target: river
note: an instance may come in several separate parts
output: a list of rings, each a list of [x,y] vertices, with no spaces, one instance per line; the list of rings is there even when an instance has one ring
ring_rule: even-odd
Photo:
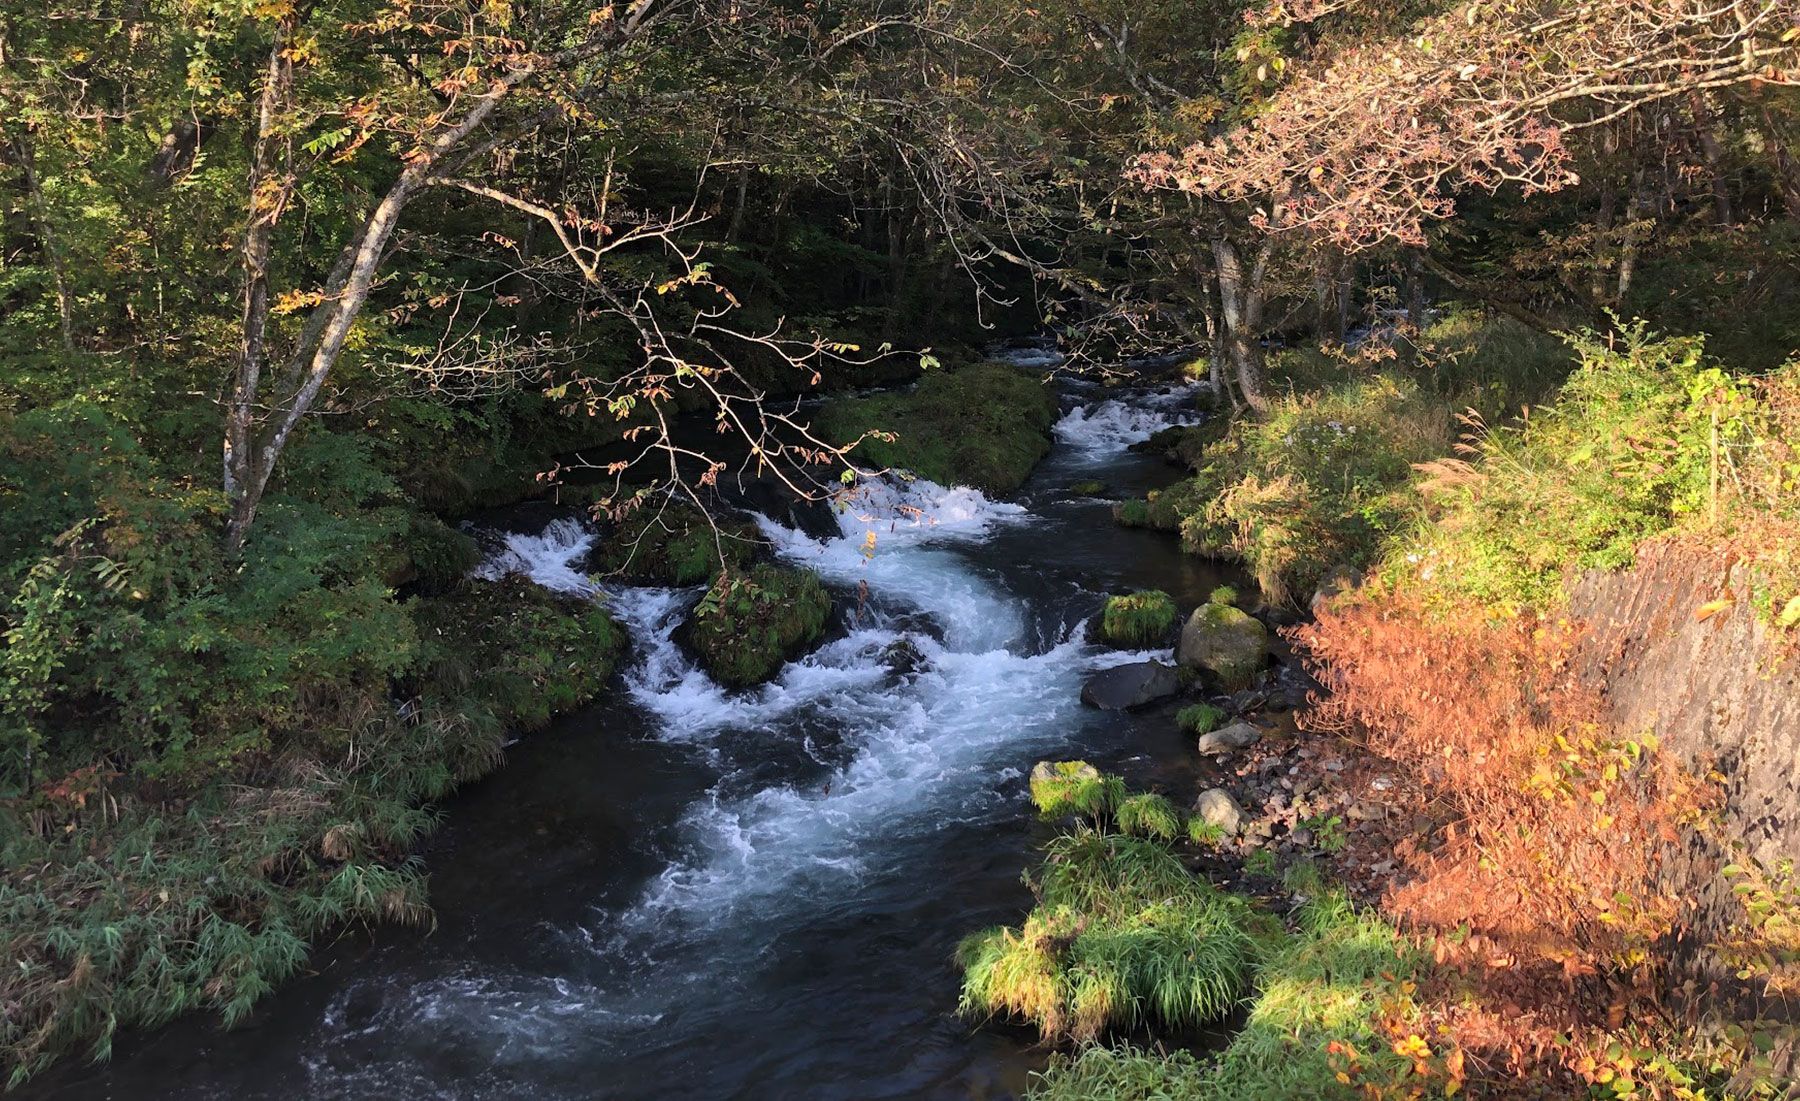
[[[1017,921],[1031,900],[1019,877],[1047,829],[1033,818],[1023,777],[1037,759],[1080,757],[1189,796],[1190,755],[1167,706],[1123,716],[1084,709],[1078,695],[1086,673],[1133,656],[1087,645],[1082,628],[1110,590],[1162,587],[1190,608],[1222,579],[1216,567],[1179,552],[1170,536],[1118,528],[1107,501],[1072,494],[1070,484],[1085,478],[1140,492],[1174,478],[1164,463],[1125,449],[1183,409],[1181,394],[1121,400],[1075,389],[1052,451],[1019,494],[1004,502],[923,483],[869,496],[842,517],[840,537],[821,540],[765,523],[780,556],[815,568],[842,594],[867,581],[870,598],[847,630],[755,692],[726,694],[693,668],[668,636],[692,592],[625,588],[606,595],[635,642],[614,694],[511,747],[505,769],[447,802],[444,827],[425,847],[437,927],[348,932],[314,954],[313,972],[270,996],[246,1025],[228,1033],[204,1016],[123,1040],[107,1066],[58,1068],[24,1093],[53,1098],[337,1099],[514,1098],[1015,1098],[1046,1057],[1026,1031],[978,1027],[956,1017],[955,942],[976,927]],[[508,540],[484,569],[522,571],[555,588],[585,589],[577,563],[591,536],[568,519]],[[904,637],[925,657],[917,671],[894,671],[883,653]]]

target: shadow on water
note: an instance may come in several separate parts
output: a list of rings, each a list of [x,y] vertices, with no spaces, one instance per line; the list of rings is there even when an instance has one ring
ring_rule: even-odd
[[[1086,477],[1132,492],[1172,481],[1172,469],[1121,448],[1133,425],[1068,433],[1017,498],[1024,509],[944,498],[945,529],[898,535],[868,564],[842,546],[792,537],[782,549],[847,589],[867,575],[881,608],[760,693],[730,698],[681,665],[665,640],[674,597],[617,596],[643,654],[606,701],[512,747],[504,771],[447,802],[444,828],[424,849],[438,921],[433,931],[352,931],[314,954],[313,971],[267,1000],[247,1025],[227,1034],[211,1018],[189,1017],[153,1034],[124,1038],[106,1067],[59,1067],[19,1095],[37,1098],[1016,1098],[1045,1057],[1026,1032],[975,1028],[953,1016],[960,981],[951,959],[957,940],[977,928],[1017,920],[1031,901],[1019,878],[1048,829],[1032,817],[1022,776],[1038,758],[1083,756],[1146,786],[1187,792],[1193,767],[1168,705],[1129,715],[1097,714],[1076,701],[1084,672],[1118,659],[1080,642],[1080,626],[1113,590],[1157,586],[1191,607],[1219,582],[1243,580],[1179,552],[1170,536],[1118,528],[1108,502],[1072,495],[1067,486]],[[936,621],[925,672],[901,676],[880,665],[879,652],[923,614]]]

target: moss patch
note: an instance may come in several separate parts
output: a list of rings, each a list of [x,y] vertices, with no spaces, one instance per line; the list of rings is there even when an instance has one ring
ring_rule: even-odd
[[[782,666],[820,636],[828,619],[833,601],[815,573],[809,571],[763,563],[746,572],[729,576],[722,585],[716,582],[702,600],[688,626],[687,639],[703,668],[718,682],[733,687],[747,687],[769,680]]]
[[[743,522],[719,522],[716,532],[697,509],[687,505],[669,504],[666,508],[650,504],[639,508],[622,520],[596,553],[596,564],[601,571],[646,583],[685,586],[716,578],[722,569],[733,572],[747,565],[763,544],[755,525]]]
[[[425,694],[456,699],[465,707],[488,709],[499,722],[518,730],[542,727],[556,714],[584,704],[602,692],[625,639],[601,605],[563,599],[522,578],[510,577],[494,582],[473,582],[457,595],[415,603],[415,615],[421,640],[422,687]]]
[[[912,391],[833,400],[826,406],[814,427],[826,438],[845,445],[872,431],[892,434],[893,440],[866,437],[852,456],[859,464],[907,470],[942,485],[967,485],[995,495],[1015,491],[1050,448],[1050,429],[1057,415],[1054,397],[1038,378],[1003,364],[984,364],[957,371],[927,374]]]

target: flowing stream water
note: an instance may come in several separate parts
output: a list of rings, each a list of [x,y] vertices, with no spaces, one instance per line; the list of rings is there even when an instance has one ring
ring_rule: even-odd
[[[871,492],[840,516],[841,535],[822,540],[764,522],[779,556],[818,570],[845,599],[850,626],[757,691],[727,693],[694,668],[670,636],[697,591],[621,587],[601,594],[635,641],[617,693],[510,748],[507,768],[448,802],[445,827],[425,848],[438,920],[433,931],[353,931],[315,954],[314,972],[272,995],[247,1025],[228,1033],[199,1016],[121,1043],[110,1065],[57,1070],[26,1093],[59,1098],[997,1098],[1017,1096],[1045,1057],[1027,1032],[975,1027],[956,1017],[955,942],[980,926],[1017,921],[1031,900],[1019,877],[1046,829],[1033,820],[1023,778],[1037,759],[1080,757],[1186,794],[1188,755],[1166,707],[1128,715],[1096,713],[1078,702],[1086,673],[1137,656],[1089,646],[1083,628],[1110,590],[1155,586],[1191,607],[1222,579],[1217,568],[1179,552],[1169,536],[1118,528],[1107,501],[1073,495],[1070,484],[1090,477],[1138,493],[1174,477],[1163,463],[1125,448],[1193,409],[1182,391],[1118,399],[1078,390],[1056,431],[1056,449],[1011,502],[923,482]],[[535,533],[510,536],[482,570],[519,572],[560,591],[595,592],[578,567],[593,537],[576,519],[562,519]],[[906,638],[924,660],[896,669],[888,648]]]

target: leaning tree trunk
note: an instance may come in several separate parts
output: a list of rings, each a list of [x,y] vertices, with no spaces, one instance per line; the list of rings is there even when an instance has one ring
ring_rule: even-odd
[[[1214,257],[1226,356],[1245,403],[1259,415],[1270,407],[1263,380],[1263,350],[1261,345],[1267,265],[1273,250],[1273,240],[1265,238],[1247,268],[1236,244],[1224,236],[1216,236],[1211,243]]]

